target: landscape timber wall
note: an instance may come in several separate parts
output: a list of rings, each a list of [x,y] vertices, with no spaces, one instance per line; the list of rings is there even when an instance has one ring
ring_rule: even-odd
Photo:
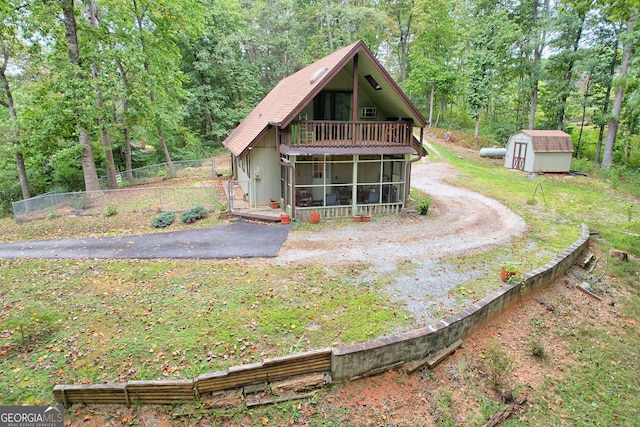
[[[378,373],[407,362],[423,359],[435,352],[459,340],[467,337],[515,303],[533,292],[543,288],[565,274],[587,247],[590,234],[587,226],[582,224],[582,235],[577,241],[547,264],[526,274],[519,284],[503,286],[462,311],[430,326],[389,337],[385,337],[363,343],[329,349],[325,349],[265,360],[259,363],[232,367],[225,371],[202,375],[190,380],[131,381],[127,383],[56,385],[53,390],[55,400],[66,407],[73,403],[138,404],[170,404],[196,400],[203,394],[242,388],[253,385],[311,373],[329,372],[333,380],[351,379]]]
[[[493,318],[533,291],[545,287],[563,275],[576,261],[589,244],[589,228],[582,224],[582,235],[576,242],[544,266],[527,273],[519,284],[506,285],[491,293],[464,310],[433,325],[397,335],[333,349],[331,376],[336,380],[365,376],[399,364],[422,359],[460,339],[466,338]]]

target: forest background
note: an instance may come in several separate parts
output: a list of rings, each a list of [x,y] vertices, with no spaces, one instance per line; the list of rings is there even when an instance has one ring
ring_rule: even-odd
[[[361,38],[423,113],[432,126],[469,133],[474,146],[505,145],[510,134],[521,129],[561,129],[573,135],[577,168],[600,168],[619,177],[640,183],[640,138],[637,131],[640,112],[640,62],[637,0],[207,0],[2,0],[0,8],[0,214],[11,214],[11,202],[52,191],[99,190],[99,176],[106,176],[108,188],[117,188],[116,173],[145,165],[209,157],[221,150],[224,138],[281,79],[333,51]]]

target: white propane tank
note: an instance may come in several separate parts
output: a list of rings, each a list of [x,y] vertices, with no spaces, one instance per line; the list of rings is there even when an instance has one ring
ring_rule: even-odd
[[[489,147],[485,148],[481,148],[479,153],[481,157],[498,158],[503,158],[506,154],[507,149],[505,148],[494,147],[488,148]]]

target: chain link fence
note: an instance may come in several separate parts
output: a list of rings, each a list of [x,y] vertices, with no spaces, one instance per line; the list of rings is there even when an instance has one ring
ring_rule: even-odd
[[[21,223],[39,219],[64,216],[110,215],[114,213],[141,212],[159,212],[168,211],[179,212],[195,206],[202,206],[210,211],[220,211],[224,204],[221,199],[221,185],[216,186],[160,187],[128,188],[116,190],[107,190],[88,192],[58,193],[43,195],[23,201],[13,203],[14,218],[16,223]]]
[[[62,216],[108,215],[112,212],[153,212],[172,211],[177,212],[200,205],[209,210],[220,210],[223,206],[221,199],[222,186],[218,185],[212,186],[186,186],[126,187],[144,183],[159,183],[168,178],[198,178],[209,179],[229,175],[231,171],[230,158],[226,157],[222,159],[215,159],[173,162],[173,175],[166,163],[140,168],[118,174],[118,183],[122,188],[115,190],[106,190],[87,192],[49,193],[12,203],[14,218],[16,223],[51,217]],[[101,177],[101,186],[106,187],[106,177]]]
[[[170,178],[207,177],[225,176],[231,174],[231,161],[229,155],[223,158],[177,161],[172,162],[171,166],[167,163],[162,163],[134,169],[130,171],[120,172],[116,174],[116,179],[119,188],[141,184],[161,181]],[[100,187],[107,190],[108,186],[107,176],[99,177]]]

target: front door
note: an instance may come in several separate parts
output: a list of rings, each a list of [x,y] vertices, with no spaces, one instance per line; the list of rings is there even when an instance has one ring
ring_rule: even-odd
[[[526,148],[527,144],[522,142],[515,142],[514,145],[512,168],[513,169],[524,171],[525,162],[526,158]]]

